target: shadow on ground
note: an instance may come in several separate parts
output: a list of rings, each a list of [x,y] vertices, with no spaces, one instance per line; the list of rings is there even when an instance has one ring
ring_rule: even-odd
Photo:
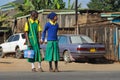
[[[112,64],[116,61],[105,59],[100,60],[98,59],[99,60],[92,59],[88,59],[90,60],[82,61],[83,60],[79,61],[74,61],[77,63],[84,63],[97,64]]]
[[[0,64],[12,64],[14,62],[0,62]]]

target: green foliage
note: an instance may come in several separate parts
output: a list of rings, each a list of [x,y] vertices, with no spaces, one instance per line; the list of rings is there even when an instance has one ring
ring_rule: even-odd
[[[64,9],[65,7],[65,2],[62,1],[64,0],[24,0],[24,3],[23,4],[17,3],[10,3],[10,5],[11,5],[17,10],[17,14],[13,17],[17,17],[22,16],[28,14],[31,10],[35,10],[48,9]]]
[[[64,9],[65,7],[65,2],[62,1],[64,0],[32,0],[32,4],[34,5],[36,10],[45,9]]]
[[[44,4],[45,0],[31,0],[32,5],[33,5],[36,10],[40,10],[43,6],[45,3]]]
[[[13,17],[16,18],[14,17],[19,17],[25,15],[26,15],[30,12],[29,11],[36,9],[35,8],[30,0],[24,0],[24,3],[23,4],[17,3],[10,3],[10,5],[12,5],[17,12]]]
[[[120,7],[119,3],[120,5],[120,0],[91,0],[87,5],[89,9],[99,10],[110,11],[120,11]]]
[[[0,17],[0,27],[5,27],[9,25],[8,22],[8,21],[10,17],[8,17],[8,13],[3,13],[5,14],[1,14]]]
[[[65,7],[65,2],[62,1],[64,0],[52,0],[52,5],[53,3],[52,8],[53,9],[64,9]]]

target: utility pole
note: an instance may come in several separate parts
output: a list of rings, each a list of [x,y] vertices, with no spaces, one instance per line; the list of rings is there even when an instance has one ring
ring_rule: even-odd
[[[78,0],[75,0],[75,22],[76,30],[76,34],[78,34],[78,30],[79,32],[78,27]]]

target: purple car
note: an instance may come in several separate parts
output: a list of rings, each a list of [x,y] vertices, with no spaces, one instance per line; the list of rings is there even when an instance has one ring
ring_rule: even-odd
[[[68,34],[64,34],[62,35],[58,35],[59,49],[60,54],[60,58],[64,60],[66,62],[74,61],[82,59],[95,59],[102,58],[104,57],[106,52],[105,49],[105,45],[104,45],[101,43],[95,43],[92,39],[85,35],[80,35]],[[41,48],[45,51],[46,50],[46,46],[44,43],[42,46],[41,44]]]

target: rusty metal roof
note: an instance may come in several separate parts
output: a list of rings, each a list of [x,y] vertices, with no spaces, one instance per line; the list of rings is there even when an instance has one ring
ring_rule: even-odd
[[[80,14],[85,13],[93,13],[91,14],[96,13],[101,13],[105,11],[99,10],[93,10],[85,9],[83,10],[79,10],[79,12]]]

